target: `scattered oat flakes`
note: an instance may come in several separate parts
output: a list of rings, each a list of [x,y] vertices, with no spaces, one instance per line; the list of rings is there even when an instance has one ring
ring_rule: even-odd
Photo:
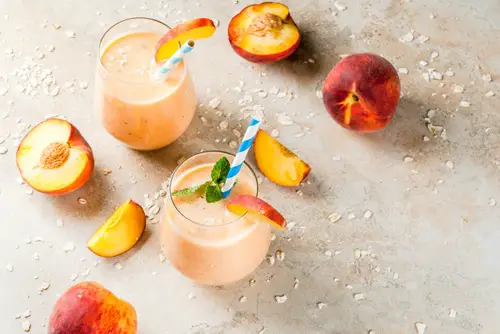
[[[346,284],[345,287],[350,290],[354,289],[353,288],[352,285],[348,284]]]
[[[336,2],[335,1],[334,5],[339,12],[345,11],[347,8],[346,6],[340,3]]]
[[[449,313],[449,317],[451,318],[455,318],[457,314],[456,310],[452,309],[450,309]]]
[[[419,61],[419,65],[421,66],[425,66],[424,67],[428,65],[428,62],[424,60],[420,60],[422,61]]]
[[[356,217],[354,213],[348,213],[347,218],[349,220],[355,219]]]
[[[12,272],[13,272],[14,268],[12,264],[10,264],[10,263],[6,265],[6,267],[7,271]]]
[[[366,212],[365,210],[364,217],[366,219],[370,219],[372,217],[373,213],[372,211],[368,210]]]
[[[75,38],[75,32],[71,31],[70,32],[69,30],[65,32],[66,36],[70,38]]]
[[[79,197],[78,200],[77,198],[78,203],[83,205],[87,204],[87,200],[84,198]]]
[[[415,160],[411,157],[410,156],[406,156],[405,158],[404,156],[403,162],[408,163],[410,163],[414,161]]]
[[[362,258],[361,257],[361,251],[359,249],[355,249],[354,254],[356,259]]]
[[[270,266],[273,266],[275,262],[275,257],[272,255],[268,255],[267,258],[267,260]]]
[[[75,249],[75,246],[73,242],[71,242],[67,243],[63,248],[63,251],[66,253],[72,251],[76,250]]]
[[[398,72],[404,74],[408,74],[409,72],[410,71],[406,68],[400,68],[399,67]]]
[[[425,334],[426,328],[427,328],[426,324],[420,322],[416,322],[418,323],[415,323],[415,327],[418,334]]]
[[[326,250],[324,253],[325,256],[331,257],[332,256],[332,252],[330,250]]]
[[[492,97],[496,94],[492,91],[489,91],[484,95],[487,97]]]
[[[119,270],[121,270],[123,267],[119,262],[115,264],[114,267]]]
[[[239,302],[242,303],[243,303],[247,302],[248,298],[246,296],[242,296],[239,298]]]
[[[445,75],[449,77],[453,77],[454,76],[454,72],[450,70],[449,70],[445,72]]]
[[[41,285],[38,290],[39,292],[40,293],[49,289],[50,287],[50,283],[44,281]]]
[[[64,225],[64,223],[62,219],[58,219],[57,218],[56,223],[58,227],[63,227]]]
[[[357,293],[353,295],[353,298],[357,301],[364,300],[365,298],[364,294],[360,293]]]
[[[427,136],[423,136],[422,139],[424,142],[429,142],[430,140],[431,139]]]
[[[70,279],[71,281],[75,281],[78,277],[78,273],[75,273],[71,275]]]
[[[464,91],[464,86],[458,85],[454,85],[453,90],[454,93],[463,93]]]
[[[250,279],[249,282],[249,286],[254,286],[256,284],[256,280],[254,279]]]
[[[166,260],[166,258],[164,254],[162,253],[164,252],[160,252],[158,255],[160,264],[161,263],[164,263]]]
[[[482,76],[482,80],[486,82],[491,82],[492,80],[492,78],[490,74],[483,74]]]
[[[327,304],[323,302],[319,302],[317,303],[317,307],[318,309],[322,309],[328,306],[327,305]]]
[[[433,71],[431,74],[432,79],[437,80],[442,80],[443,78],[442,74],[439,72]]]
[[[411,31],[406,34],[400,37],[399,39],[401,42],[408,43],[413,41],[414,39],[413,31]]]
[[[277,250],[275,254],[276,259],[280,261],[283,261],[285,257],[285,252],[284,252],[281,250]]]
[[[317,89],[316,92],[316,96],[320,99],[324,98],[323,97],[323,93],[321,89]]]
[[[277,129],[273,129],[271,132],[271,136],[275,138],[279,137],[280,133],[281,132]]]
[[[453,162],[448,160],[445,164],[447,168],[452,169],[454,168],[454,164]]]
[[[230,148],[234,148],[233,149],[237,147],[238,145],[236,141],[230,141],[229,144]]]
[[[40,258],[38,253],[34,253],[33,255],[33,259],[35,260],[39,260]]]
[[[221,104],[222,100],[216,97],[212,99],[208,102],[209,106],[213,109],[215,109]]]
[[[393,275],[393,279],[395,280],[399,279],[399,275],[396,271]]]
[[[276,295],[274,296],[275,300],[278,304],[281,304],[286,302],[288,298],[286,294],[282,294],[284,295]]]
[[[299,285],[300,282],[298,278],[296,278],[294,279],[294,283],[293,287],[294,289],[298,289]]]
[[[489,206],[496,206],[497,203],[495,199],[494,198],[490,198],[488,204],[489,202]]]
[[[26,311],[22,313],[22,317],[27,318],[31,316],[31,310],[27,309],[29,310],[26,310]]]
[[[291,117],[283,113],[277,113],[277,119],[280,124],[285,125],[290,125],[294,124],[294,122]]]
[[[437,51],[433,51],[431,54],[430,59],[431,57],[431,61],[432,60],[438,57],[439,56],[439,52]]]
[[[423,73],[422,74],[423,78],[428,82],[430,82],[430,74],[425,72]]]
[[[31,324],[29,320],[24,320],[22,323],[22,328],[25,332],[29,332],[31,329]]]
[[[461,100],[459,104],[461,108],[462,107],[466,107],[464,108],[470,107],[471,103],[467,101],[463,100]]]
[[[427,43],[425,42],[429,41],[430,37],[424,35],[420,35],[417,39],[418,42],[421,43]]]
[[[330,214],[328,217],[328,219],[331,221],[329,222],[335,223],[339,221],[342,217],[340,214],[335,212],[335,213]]]

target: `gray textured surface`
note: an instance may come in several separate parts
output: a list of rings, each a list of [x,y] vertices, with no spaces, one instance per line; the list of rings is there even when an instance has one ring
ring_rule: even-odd
[[[21,333],[21,321],[14,316],[30,309],[31,333],[42,333],[57,295],[73,284],[71,274],[80,273],[76,281],[95,279],[134,305],[139,315],[140,333],[256,333],[267,327],[266,333],[369,333],[416,333],[415,322],[427,323],[427,334],[499,333],[500,263],[498,252],[500,205],[494,206],[491,197],[499,201],[499,98],[484,96],[490,90],[498,94],[500,63],[499,32],[500,6],[498,0],[466,1],[342,1],[348,8],[333,17],[334,1],[288,1],[293,16],[302,30],[304,41],[292,59],[272,66],[253,66],[236,56],[226,41],[226,26],[232,14],[243,8],[247,1],[169,1],[167,10],[159,1],[53,1],[26,1],[2,0],[0,8],[0,89],[11,87],[0,99],[0,135],[8,152],[0,156],[1,270],[0,332]],[[297,151],[313,167],[310,183],[301,188],[304,196],[264,181],[262,194],[297,225],[290,231],[279,234],[270,251],[284,250],[287,258],[271,267],[265,261],[252,277],[258,282],[251,288],[247,281],[218,289],[198,286],[159,261],[158,225],[150,223],[141,245],[120,258],[94,264],[98,259],[85,248],[86,240],[119,203],[130,197],[144,203],[146,192],[152,197],[180,159],[202,149],[230,149],[227,143],[237,137],[216,127],[225,118],[230,130],[244,124],[238,103],[245,92],[253,96],[252,104],[264,105],[268,129],[280,129],[280,140]],[[106,134],[94,117],[92,103],[94,70],[98,41],[107,26],[129,16],[160,16],[166,13],[169,25],[180,19],[207,16],[221,21],[215,37],[200,44],[188,61],[202,105],[215,97],[222,98],[221,115],[202,106],[188,133],[168,148],[150,153],[131,152]],[[385,131],[367,136],[344,131],[330,119],[315,91],[341,54],[369,51],[385,55],[398,68],[408,68],[409,74],[401,74],[403,96],[395,118]],[[77,126],[94,148],[97,169],[88,186],[68,196],[56,198],[26,193],[28,186],[18,184],[15,162],[16,136],[25,124],[33,125],[49,114],[65,115]],[[57,97],[49,97],[42,91],[33,99],[16,88],[27,84],[11,73],[26,63],[25,57],[31,57],[44,68],[51,68],[59,86],[75,79],[75,92],[63,88]],[[447,139],[431,137],[423,119],[430,108],[438,110],[431,122],[446,127]],[[259,97],[252,89],[270,90],[273,86],[295,93],[298,98]],[[422,76],[430,67],[444,74],[450,68],[455,76],[428,82]],[[277,112],[290,115],[295,123],[286,127],[278,122]],[[415,39],[407,44],[398,40],[413,28]],[[274,295],[288,294],[287,303],[276,304]],[[343,218],[332,224],[327,217],[337,211]],[[453,93],[453,84],[465,86],[464,94]],[[63,247],[72,241],[77,249],[65,254]],[[51,286],[39,296],[38,290],[44,280]],[[459,108],[460,98],[471,102],[470,108]],[[494,77],[491,83],[481,79],[486,72]],[[421,34],[431,37],[425,44],[417,40]],[[24,242],[40,235],[45,242]],[[66,30],[75,31],[75,39],[66,37]],[[77,203],[79,196],[88,200],[87,206]],[[367,209],[374,213],[370,219],[362,217]],[[357,293],[364,294],[365,300],[353,300]],[[404,156],[411,156],[415,161],[404,164]],[[233,90],[243,81],[243,93]],[[56,219],[64,219],[64,227],[57,227]],[[430,61],[427,67],[418,66],[420,60]],[[449,317],[450,309],[457,310],[456,318]],[[294,279],[301,280],[297,290],[293,288]],[[80,88],[81,81],[90,83],[87,89]],[[37,47],[46,57],[37,59]],[[243,295],[249,299],[245,304],[238,301]],[[432,51],[440,54],[430,63]],[[104,167],[114,172],[104,177]],[[446,160],[454,163],[452,170],[446,166]],[[12,263],[13,273],[3,268]],[[54,53],[47,50],[49,45],[55,45]],[[357,260],[356,249],[363,251]],[[123,269],[113,267],[119,261]]]

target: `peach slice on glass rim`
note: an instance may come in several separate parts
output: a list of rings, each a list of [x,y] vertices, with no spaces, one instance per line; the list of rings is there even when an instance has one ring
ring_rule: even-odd
[[[94,253],[99,256],[106,257],[111,257],[119,255],[131,249],[138,241],[145,230],[146,218],[144,211],[140,205],[131,200],[128,200],[120,206],[94,234],[89,240],[87,244],[88,248]]]
[[[233,17],[228,26],[228,33],[229,41],[235,52],[248,61],[259,63],[269,63],[278,61],[287,58],[296,50],[300,43],[300,33],[290,14],[288,7],[280,3],[272,2],[264,2],[264,3],[247,6],[240,13]]]
[[[210,19],[206,18],[198,18],[193,20],[181,23],[171,29],[161,38],[156,47],[155,60],[158,64],[168,59],[179,49],[179,45],[183,44],[189,40],[198,40],[207,38],[213,35],[216,29],[214,22]]]
[[[254,144],[254,151],[257,164],[262,173],[270,180],[275,183],[282,186],[298,186],[307,176],[311,170],[310,166],[299,158],[297,155],[288,149],[265,131],[259,130],[256,136]]]
[[[64,119],[52,118],[42,122],[29,131],[19,145],[16,156],[17,166],[24,181],[37,191],[50,194],[66,194],[79,188],[87,182],[94,168],[94,159],[92,150],[77,128]]]
[[[227,208],[229,211],[240,216],[246,213],[250,213],[258,217],[257,220],[265,222],[269,224],[278,229],[284,229],[286,225],[285,218],[275,209],[269,204],[263,200],[251,195],[237,195],[230,199]]]

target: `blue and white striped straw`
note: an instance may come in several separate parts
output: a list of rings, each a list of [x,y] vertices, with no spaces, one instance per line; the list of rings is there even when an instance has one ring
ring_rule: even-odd
[[[182,61],[186,54],[192,51],[194,47],[195,43],[193,40],[188,40],[154,73],[154,79],[159,80],[163,78],[172,70],[176,67],[178,63]]]
[[[252,144],[259,129],[261,123],[261,119],[253,116],[247,129],[241,144],[239,147],[227,176],[226,182],[222,188],[222,192],[223,198],[228,197],[235,183],[237,175],[241,169],[245,160],[247,154]]]

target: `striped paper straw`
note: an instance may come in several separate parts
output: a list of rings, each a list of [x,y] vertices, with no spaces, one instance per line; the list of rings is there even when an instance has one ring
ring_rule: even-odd
[[[186,54],[192,51],[194,47],[195,43],[193,40],[188,40],[157,70],[154,75],[155,80],[159,80],[163,78],[172,70],[176,67],[178,63],[182,61]]]
[[[245,160],[247,154],[254,140],[260,125],[262,119],[253,116],[247,129],[241,144],[239,147],[227,176],[226,182],[222,188],[222,192],[223,198],[226,198],[230,193],[235,183],[237,175],[241,169]]]

